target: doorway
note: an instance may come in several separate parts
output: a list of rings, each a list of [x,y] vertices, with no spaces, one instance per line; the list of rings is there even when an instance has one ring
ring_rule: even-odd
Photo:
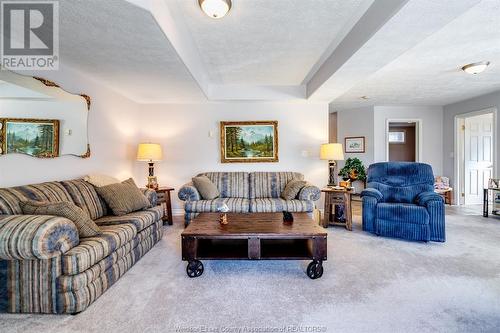
[[[420,120],[407,120],[388,119],[386,125],[386,161],[393,161],[418,162],[421,156],[420,149],[421,145],[420,142],[421,124]]]
[[[456,122],[457,126],[458,155],[457,157],[458,167],[458,185],[460,196],[457,202],[467,205],[481,204],[483,200],[483,189],[488,185],[488,180],[494,176],[496,155],[495,144],[496,140],[495,125],[496,112],[492,109],[458,116]]]

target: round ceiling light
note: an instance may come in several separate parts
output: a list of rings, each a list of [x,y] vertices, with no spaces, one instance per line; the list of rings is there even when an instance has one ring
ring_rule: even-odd
[[[468,64],[466,65],[461,68],[464,72],[471,74],[478,74],[484,71],[490,63],[489,61],[483,61],[481,62],[474,63]]]
[[[224,17],[228,13],[231,8],[232,4],[231,0],[198,0],[200,7],[204,13],[208,16],[212,18],[217,19]]]

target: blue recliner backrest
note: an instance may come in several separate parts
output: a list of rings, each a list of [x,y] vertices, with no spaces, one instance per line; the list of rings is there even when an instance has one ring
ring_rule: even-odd
[[[381,163],[375,163],[369,166],[367,177],[367,187],[377,189],[382,193],[384,202],[405,203],[414,203],[416,196],[422,192],[432,192],[434,189],[434,178],[432,168],[430,165],[424,163],[404,162],[383,162]]]

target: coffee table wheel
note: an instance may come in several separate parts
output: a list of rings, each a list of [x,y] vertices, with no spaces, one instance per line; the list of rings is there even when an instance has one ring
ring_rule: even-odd
[[[201,261],[197,260],[192,260],[191,262],[190,260],[186,268],[187,275],[191,278],[193,278],[198,277],[202,275],[204,270],[204,267]]]
[[[323,267],[321,262],[319,261],[313,261],[308,265],[307,270],[307,275],[312,279],[316,279],[320,278],[323,274]]]

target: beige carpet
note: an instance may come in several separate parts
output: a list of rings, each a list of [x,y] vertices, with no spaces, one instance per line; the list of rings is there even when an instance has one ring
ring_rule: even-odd
[[[329,228],[329,259],[325,264],[325,274],[320,280],[311,280],[304,274],[307,262],[291,261],[238,262],[234,261],[205,261],[205,272],[199,279],[189,279],[185,273],[185,263],[180,261],[180,242],[181,222],[167,228],[163,240],[156,246],[86,311],[76,316],[38,315],[0,315],[0,332],[178,332],[183,333],[200,332],[296,332],[500,332],[500,218],[482,218],[478,209],[447,208],[447,243],[417,243],[377,237],[361,231],[360,218],[356,217],[353,233],[339,227]]]

